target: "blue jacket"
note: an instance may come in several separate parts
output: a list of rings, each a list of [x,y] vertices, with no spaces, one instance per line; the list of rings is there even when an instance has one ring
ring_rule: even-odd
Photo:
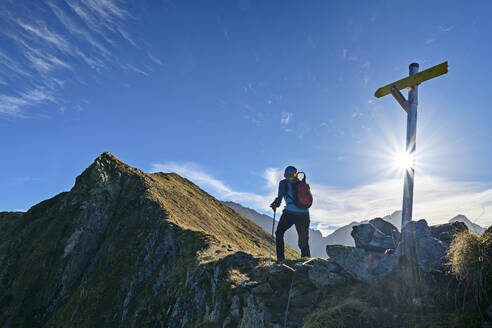
[[[309,214],[309,209],[301,209],[296,206],[295,201],[296,197],[294,188],[296,188],[296,183],[298,180],[294,178],[285,179],[281,180],[279,184],[278,195],[275,202],[278,208],[281,204],[282,198],[285,200],[286,204],[284,211],[291,212],[297,214]]]

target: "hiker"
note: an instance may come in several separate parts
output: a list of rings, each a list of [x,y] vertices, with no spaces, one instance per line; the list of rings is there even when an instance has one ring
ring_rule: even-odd
[[[284,233],[294,224],[298,234],[298,245],[301,250],[301,257],[310,257],[309,241],[309,228],[310,224],[309,209],[308,209],[312,202],[312,197],[308,186],[305,182],[305,174],[302,183],[299,179],[299,174],[294,166],[288,166],[285,170],[284,175],[284,179],[279,182],[278,197],[274,200],[270,206],[274,211],[280,206],[283,198],[286,204],[280,219],[275,233],[276,237],[276,241],[277,263],[281,263],[285,259],[284,254]],[[301,202],[299,200],[299,185],[304,196]],[[306,193],[308,194],[306,198]]]

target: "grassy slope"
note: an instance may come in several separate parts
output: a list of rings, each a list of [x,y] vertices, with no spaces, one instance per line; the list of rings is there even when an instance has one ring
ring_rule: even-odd
[[[215,238],[219,243],[230,246],[233,250],[246,252],[256,256],[269,256],[271,235],[251,221],[233,210],[205,192],[188,180],[183,178],[176,174],[155,173],[146,175],[146,180],[150,188],[150,196],[169,212],[169,220],[183,228],[207,233]],[[288,246],[285,253],[288,258],[298,257],[297,253]]]
[[[147,191],[146,197],[158,203],[164,211],[168,213],[168,220],[181,228],[204,233],[211,237],[218,243],[236,251],[242,251],[257,256],[269,256],[271,235],[256,224],[230,208],[204,191],[192,182],[174,173],[145,173],[124,163],[108,152],[100,155],[110,162],[117,170],[138,176],[143,182]],[[287,259],[296,258],[300,255],[290,247],[286,245],[285,255]],[[275,247],[273,247],[273,256],[275,256]]]

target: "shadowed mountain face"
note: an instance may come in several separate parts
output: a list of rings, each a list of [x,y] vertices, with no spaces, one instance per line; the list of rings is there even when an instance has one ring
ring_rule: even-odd
[[[158,326],[175,327],[188,326],[203,314],[207,300],[219,298],[216,293],[231,289],[229,275],[219,270],[210,270],[208,263],[223,261],[241,251],[257,256],[257,262],[269,254],[270,236],[258,226],[229,208],[187,180],[175,174],[154,173],[146,174],[123,163],[109,153],[104,153],[78,177],[72,189],[34,206],[26,213],[0,213],[0,327],[93,327]],[[209,315],[219,317],[222,306],[215,309],[207,309]],[[199,285],[204,281],[216,281],[213,289]],[[291,258],[297,255],[289,248],[286,255]]]

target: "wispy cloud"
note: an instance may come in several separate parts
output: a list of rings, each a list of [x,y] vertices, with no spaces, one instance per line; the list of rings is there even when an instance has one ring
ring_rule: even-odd
[[[52,45],[56,47],[59,51],[67,53],[71,53],[70,47],[67,41],[62,37],[56,33],[52,31],[42,24],[38,22],[38,26],[30,25],[26,23],[19,19],[18,19],[16,23],[26,31],[42,40],[47,42]]]
[[[350,52],[347,48],[343,48],[342,51],[342,56],[343,58],[348,60],[349,61],[357,61],[358,59],[358,57],[354,55],[353,56],[353,52]]]
[[[32,75],[24,69],[15,61],[12,58],[1,51],[0,52],[0,57],[1,59],[0,64],[3,64],[6,69],[7,69],[16,75],[20,75],[24,77],[28,77]]]
[[[425,44],[428,45],[429,45],[435,42],[435,39],[433,38],[429,38],[425,40]]]
[[[95,40],[95,37],[91,35],[91,33],[80,26],[59,7],[49,1],[47,4],[51,9],[62,25],[73,35],[87,42],[92,46],[101,52],[105,55],[109,55],[109,51],[99,42]],[[87,56],[79,51],[76,53],[85,57]]]
[[[87,55],[82,52],[78,51],[77,53],[80,58],[90,67],[93,69],[98,70],[105,67],[105,65],[103,61],[97,58],[94,58]]]
[[[150,59],[154,62],[160,65],[162,65],[162,61],[151,53],[149,52],[147,53]]]
[[[76,14],[84,23],[91,31],[96,32],[106,40],[109,44],[113,42],[105,33],[101,25],[102,24],[108,27],[108,23],[103,23],[104,20],[98,21],[97,17],[95,17],[86,9],[79,3],[71,2],[66,2]]]
[[[130,17],[129,13],[116,3],[116,1],[110,0],[81,0],[77,2],[73,1],[67,2],[70,7],[89,29],[97,33],[109,43],[113,45],[114,41],[108,32],[119,33],[128,41],[133,45],[136,46],[136,44],[129,36],[125,29],[122,28],[121,22]]]
[[[17,117],[27,117],[25,113],[23,113],[22,108],[29,107],[48,102],[55,102],[54,97],[50,94],[49,90],[47,90],[42,87],[31,89],[26,90],[26,91],[14,96],[6,95],[0,95],[0,114],[12,116]]]
[[[439,32],[444,33],[446,33],[452,31],[454,29],[454,25],[451,25],[447,27],[444,27],[440,25],[438,27]]]
[[[293,113],[291,112],[282,112],[281,114],[280,123],[283,125],[288,125],[290,121],[293,116]]]
[[[71,65],[62,60],[54,55],[48,52],[35,48],[35,45],[29,45],[27,41],[18,36],[11,33],[6,34],[19,45],[18,46],[24,50],[24,55],[31,63],[34,68],[43,73],[50,72],[54,67],[59,67],[67,69],[72,69]]]
[[[147,76],[149,74],[144,71],[130,64],[129,64],[125,67],[128,69],[133,72]]]
[[[118,6],[114,1],[110,0],[86,0],[82,2],[84,2],[86,6],[96,13],[101,17],[105,18],[107,20],[111,21],[112,16],[122,18],[129,16],[128,12]]]
[[[10,86],[12,82],[20,82],[27,88],[24,92],[14,89],[5,88],[4,94],[0,94],[2,114],[20,117],[30,117],[22,111],[37,104],[33,101],[25,98],[33,89],[40,88],[55,101],[66,81],[71,80],[77,83],[86,83],[77,70],[90,69],[100,73],[113,68],[135,74],[148,75],[149,65],[162,64],[158,58],[152,55],[146,56],[149,50],[139,46],[127,28],[127,21],[136,19],[125,9],[126,4],[117,0],[87,0],[57,1],[49,0],[38,3],[27,11],[21,2],[12,2],[7,6],[2,6],[0,13],[2,18],[0,37],[4,37],[0,50],[0,85]],[[114,54],[125,47],[132,47],[143,52],[144,56],[138,56],[138,61],[130,58],[126,59]],[[142,62],[142,58],[146,58],[146,62]]]
[[[151,172],[174,172],[192,181],[219,199],[240,202],[256,208],[264,208],[264,205],[267,200],[267,196],[253,193],[234,191],[225,183],[211,175],[194,163],[187,163],[165,162],[163,163],[155,163],[151,165]],[[272,177],[265,175],[266,185],[270,185],[271,181],[266,180]]]
[[[128,32],[127,32],[123,29],[120,26],[118,29],[119,32],[123,37],[126,40],[132,45],[135,47],[137,47],[137,46],[136,42],[132,39]]]
[[[339,188],[310,181],[315,200],[311,212],[311,221],[318,224],[318,228],[325,233],[333,230],[333,226],[339,226],[355,221],[388,215],[401,208],[403,184],[401,179],[385,179],[377,182],[355,186],[351,188]],[[458,214],[463,214],[473,221],[484,226],[492,225],[492,186],[487,184],[473,182],[453,181],[433,176],[417,176],[415,190],[414,219],[426,218],[431,224],[438,224],[446,221]],[[278,182],[282,177],[280,168],[267,168],[257,184],[260,186],[256,192],[247,192],[237,191],[199,166],[192,163],[165,162],[152,164],[152,171],[175,172],[191,180],[219,199],[235,201],[263,212],[269,212],[268,204],[275,198]]]
[[[38,52],[26,52],[26,56],[29,60],[35,69],[36,69],[42,73],[47,73],[56,68],[60,68],[71,69],[71,65],[54,56],[49,54],[45,54]]]

